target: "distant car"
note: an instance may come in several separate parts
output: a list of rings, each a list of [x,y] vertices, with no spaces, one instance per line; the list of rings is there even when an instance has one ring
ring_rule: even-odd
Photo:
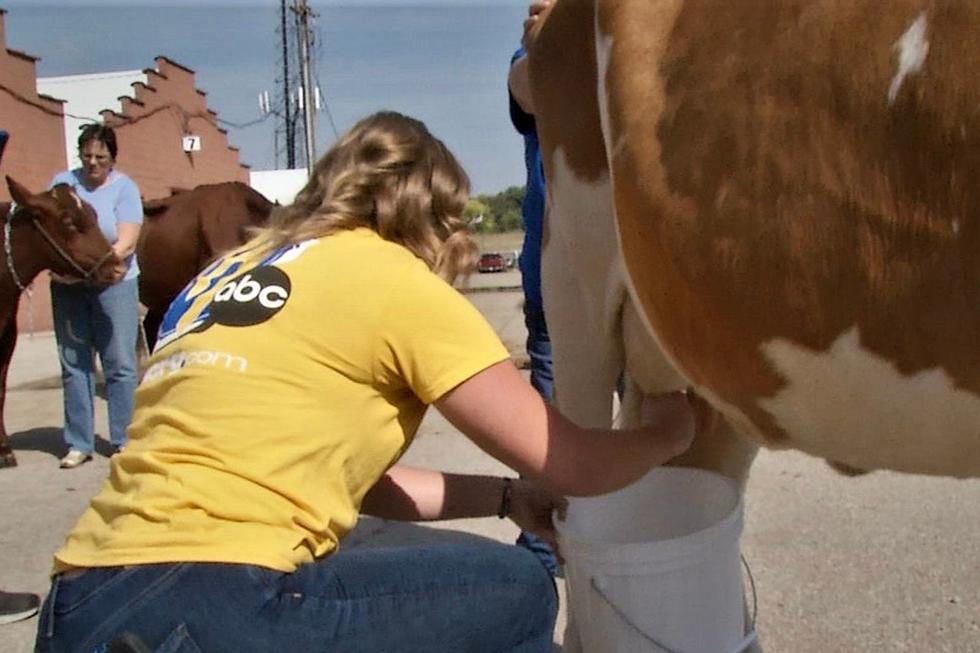
[[[507,265],[505,259],[500,253],[493,252],[487,253],[481,255],[478,265],[478,270],[480,273],[501,272],[507,270]]]

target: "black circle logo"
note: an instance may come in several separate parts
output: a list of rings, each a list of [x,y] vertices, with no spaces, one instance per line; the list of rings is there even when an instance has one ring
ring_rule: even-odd
[[[269,319],[281,310],[288,300],[291,288],[290,278],[281,270],[273,266],[262,266],[253,269],[230,281],[216,293],[210,306],[211,322],[229,326],[249,326],[258,324]]]

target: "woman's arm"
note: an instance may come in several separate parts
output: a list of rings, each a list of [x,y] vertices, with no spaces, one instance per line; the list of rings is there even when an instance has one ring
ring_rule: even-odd
[[[535,115],[530,85],[527,55],[525,54],[512,62],[508,77],[508,85],[511,94],[521,110],[530,115]],[[540,16],[551,4],[550,0],[535,0],[529,5],[528,15],[524,23],[524,35],[522,39],[522,47],[527,48],[533,27],[539,20]]]
[[[555,542],[551,516],[553,509],[563,513],[565,500],[540,489],[523,479],[478,475],[452,474],[395,464],[365,496],[361,508],[362,513],[386,519],[405,521],[425,521],[496,516],[509,517],[524,530],[534,532],[550,543]]]
[[[523,112],[530,115],[534,115],[534,109],[530,86],[527,55],[525,54],[514,60],[510,68],[508,78],[508,86],[511,95]]]
[[[129,267],[126,259],[135,251],[141,226],[140,224],[129,222],[118,222],[116,227],[117,235],[117,240],[112,244],[112,248],[118,260],[113,269],[113,276],[112,283],[117,283],[123,279],[128,271]]]
[[[574,496],[586,496],[606,493],[619,489],[640,478],[652,467],[659,465],[684,452],[690,445],[696,429],[695,415],[685,395],[677,393],[648,401],[644,412],[648,426],[626,430],[588,429],[580,428],[544,402],[523,378],[510,361],[503,361],[480,372],[462,383],[435,402],[436,407],[458,428],[489,454],[556,494]]]
[[[116,254],[120,259],[124,259],[134,253],[136,248],[141,227],[141,224],[129,222],[118,222],[116,226],[117,236],[117,240],[112,246]]]
[[[119,182],[123,185],[114,208],[116,228],[116,239],[112,246],[114,252],[120,261],[114,269],[116,282],[122,280],[128,271],[127,258],[135,252],[137,245],[143,217],[143,206],[139,190],[135,183],[127,177],[123,177]]]
[[[496,515],[502,495],[504,480],[500,477],[452,474],[397,464],[390,468],[364,498],[361,512],[377,517],[403,521],[426,521],[489,516]]]

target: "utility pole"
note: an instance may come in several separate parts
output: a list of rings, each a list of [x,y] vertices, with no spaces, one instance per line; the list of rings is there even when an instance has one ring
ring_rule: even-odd
[[[293,8],[297,18],[301,61],[303,110],[305,122],[306,150],[306,155],[308,174],[312,174],[313,166],[316,160],[314,119],[316,106],[313,81],[312,66],[310,55],[310,40],[309,19],[315,15],[309,7],[306,0],[295,0]]]
[[[281,37],[282,36],[283,93],[284,111],[283,115],[285,136],[286,166],[289,170],[295,168],[295,118],[293,114],[291,103],[289,63],[289,31],[287,25],[287,17],[286,0],[280,0]]]

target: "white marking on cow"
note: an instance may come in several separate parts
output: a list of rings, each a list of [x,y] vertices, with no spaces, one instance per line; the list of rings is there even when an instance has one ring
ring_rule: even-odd
[[[619,316],[625,296],[624,273],[612,214],[611,184],[606,173],[595,180],[579,179],[569,165],[565,151],[559,147],[555,151],[548,186],[548,240],[542,252],[542,287],[547,318],[554,343],[553,352],[556,374],[564,379],[558,398],[563,411],[574,421],[584,426],[609,426],[612,413],[612,392],[622,368],[622,353]]]
[[[80,210],[83,209],[82,201],[78,195],[73,190],[69,190],[70,195],[75,202],[77,206]]]
[[[893,104],[904,81],[908,75],[920,72],[926,59],[930,46],[925,37],[927,26],[926,12],[922,12],[903,35],[893,46],[898,52],[898,70],[889,88],[888,95],[888,103]]]
[[[609,128],[609,116],[607,86],[607,78],[613,47],[613,39],[611,34],[600,32],[597,13],[595,28],[595,48],[597,71],[597,95],[601,126],[603,137],[608,149],[607,158],[610,163],[614,160],[619,149],[622,145],[622,141],[613,144]]]
[[[953,234],[958,235],[960,231],[960,223],[959,219],[953,219],[951,225]]]
[[[615,221],[612,215],[612,187],[607,173],[593,183],[576,177],[567,162],[567,158],[562,148],[557,148],[554,155],[553,177],[548,184],[554,191],[547,194],[551,212],[556,218],[549,223],[551,237],[555,239],[560,251],[570,257],[565,270],[574,273],[588,302],[584,309],[593,309],[604,304],[603,321],[618,320],[618,312],[625,295],[625,273],[616,235]]]
[[[884,468],[956,476],[969,476],[980,456],[980,397],[957,386],[943,369],[935,368],[904,375],[893,362],[862,346],[856,326],[843,333],[826,351],[814,351],[781,338],[763,344],[762,352],[787,382],[775,396],[758,402],[791,438],[793,446],[813,454],[864,469]]]

